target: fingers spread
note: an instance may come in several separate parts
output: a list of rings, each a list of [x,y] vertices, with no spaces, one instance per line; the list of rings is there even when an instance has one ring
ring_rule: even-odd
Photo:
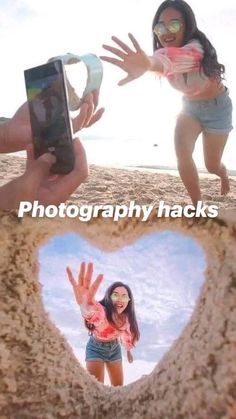
[[[117,59],[105,56],[100,56],[101,60],[111,63],[121,68],[122,68],[123,65],[123,61],[121,61]]]
[[[72,121],[74,133],[88,126],[90,126],[96,122],[101,116],[103,111],[99,111],[98,115],[94,114],[94,112],[98,104],[99,96],[99,92],[100,91],[96,90],[91,93],[85,96],[83,100],[82,106],[81,106],[79,115]]]
[[[96,280],[95,280],[90,288],[89,292],[90,296],[90,299],[93,300],[98,289],[100,285],[103,280],[104,276],[105,275],[101,274],[97,276]]]
[[[130,76],[127,76],[127,77],[118,82],[119,87],[120,86],[124,85],[133,80],[134,80],[134,77]]]
[[[141,48],[138,42],[134,36],[130,33],[128,35],[134,46],[137,52],[140,52],[141,50]]]
[[[74,289],[76,286],[76,282],[73,276],[71,269],[68,267],[67,266],[66,270],[68,278],[70,282]]]
[[[100,108],[92,117],[86,127],[88,127],[92,125],[99,120],[102,116],[105,110],[104,108]]]
[[[84,99],[84,103],[88,104],[87,105],[87,111],[86,116],[83,127],[86,127],[90,120],[93,114],[94,110],[93,96],[92,93],[89,93]]]
[[[84,287],[87,289],[91,288],[90,287],[90,285],[93,273],[93,263],[89,262],[91,263],[88,263],[87,270],[84,277]]]
[[[133,53],[133,52],[130,47],[118,38],[114,36],[112,36],[112,40],[122,48],[125,52],[129,54]]]
[[[87,119],[88,105],[87,103],[83,103],[80,109],[79,115],[75,117],[72,121],[73,128],[73,132],[75,133],[79,131],[84,127],[86,119]]]
[[[85,269],[85,262],[82,262],[80,266],[80,269],[78,278],[78,282],[79,286],[83,286],[84,285]]]
[[[124,59],[126,55],[127,57],[127,54],[117,48],[106,45],[103,45],[103,48],[111,52],[119,57],[123,59],[123,57]]]

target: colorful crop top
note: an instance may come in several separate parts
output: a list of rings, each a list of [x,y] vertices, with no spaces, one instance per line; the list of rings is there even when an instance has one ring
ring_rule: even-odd
[[[83,305],[80,305],[82,315],[87,321],[95,326],[95,328],[92,332],[95,338],[99,340],[106,341],[111,341],[120,338],[122,345],[128,350],[132,349],[134,346],[132,343],[132,336],[130,330],[130,324],[127,318],[124,325],[118,329],[109,323],[106,317],[106,314],[104,306],[98,302],[90,305],[85,308]]]
[[[154,54],[162,63],[164,70],[163,75],[166,76],[169,82],[172,86],[186,95],[194,96],[200,93],[206,89],[213,81],[206,76],[201,68],[201,64],[204,54],[203,48],[199,41],[194,39],[182,47],[167,47],[158,49]]]

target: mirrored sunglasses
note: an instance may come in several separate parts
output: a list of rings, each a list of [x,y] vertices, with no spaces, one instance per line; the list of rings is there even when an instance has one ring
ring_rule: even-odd
[[[114,293],[112,293],[111,296],[112,301],[116,302],[116,301],[129,302],[130,300],[129,296],[127,294],[121,295]]]
[[[169,31],[171,33],[178,33],[183,25],[181,21],[177,19],[174,19],[172,20],[166,24],[165,24],[162,22],[156,24],[153,31],[157,36],[161,36],[165,34]]]

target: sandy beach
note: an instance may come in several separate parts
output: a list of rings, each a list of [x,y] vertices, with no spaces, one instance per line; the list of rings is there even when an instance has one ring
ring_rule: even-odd
[[[164,200],[166,204],[172,205],[176,204],[185,205],[191,203],[177,171],[168,169],[134,168],[106,167],[90,165],[90,174],[86,181],[72,195],[69,202],[84,204],[88,203],[93,204],[125,203],[128,204],[130,200],[135,200],[136,203],[143,204],[150,204],[158,206],[160,200]],[[236,176],[230,176],[231,192],[226,196],[220,196],[220,181],[216,176],[204,173],[199,173],[204,203],[218,205],[219,209],[229,209],[231,210],[236,208]],[[25,164],[25,158],[2,153],[0,156],[0,186],[10,181],[24,172]]]

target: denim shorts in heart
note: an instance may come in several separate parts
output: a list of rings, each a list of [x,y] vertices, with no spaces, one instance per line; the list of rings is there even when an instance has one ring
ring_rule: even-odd
[[[86,357],[85,361],[92,361],[111,362],[115,362],[122,361],[122,357],[121,346],[118,340],[116,339],[112,341],[104,342],[97,340],[94,336],[90,336],[89,340],[86,346]]]
[[[185,96],[183,98],[183,108],[181,114],[187,115],[197,120],[201,125],[203,131],[215,134],[226,134],[230,132],[233,128],[232,123],[232,102],[230,98],[228,89],[226,87],[224,93],[210,100],[191,100]]]

